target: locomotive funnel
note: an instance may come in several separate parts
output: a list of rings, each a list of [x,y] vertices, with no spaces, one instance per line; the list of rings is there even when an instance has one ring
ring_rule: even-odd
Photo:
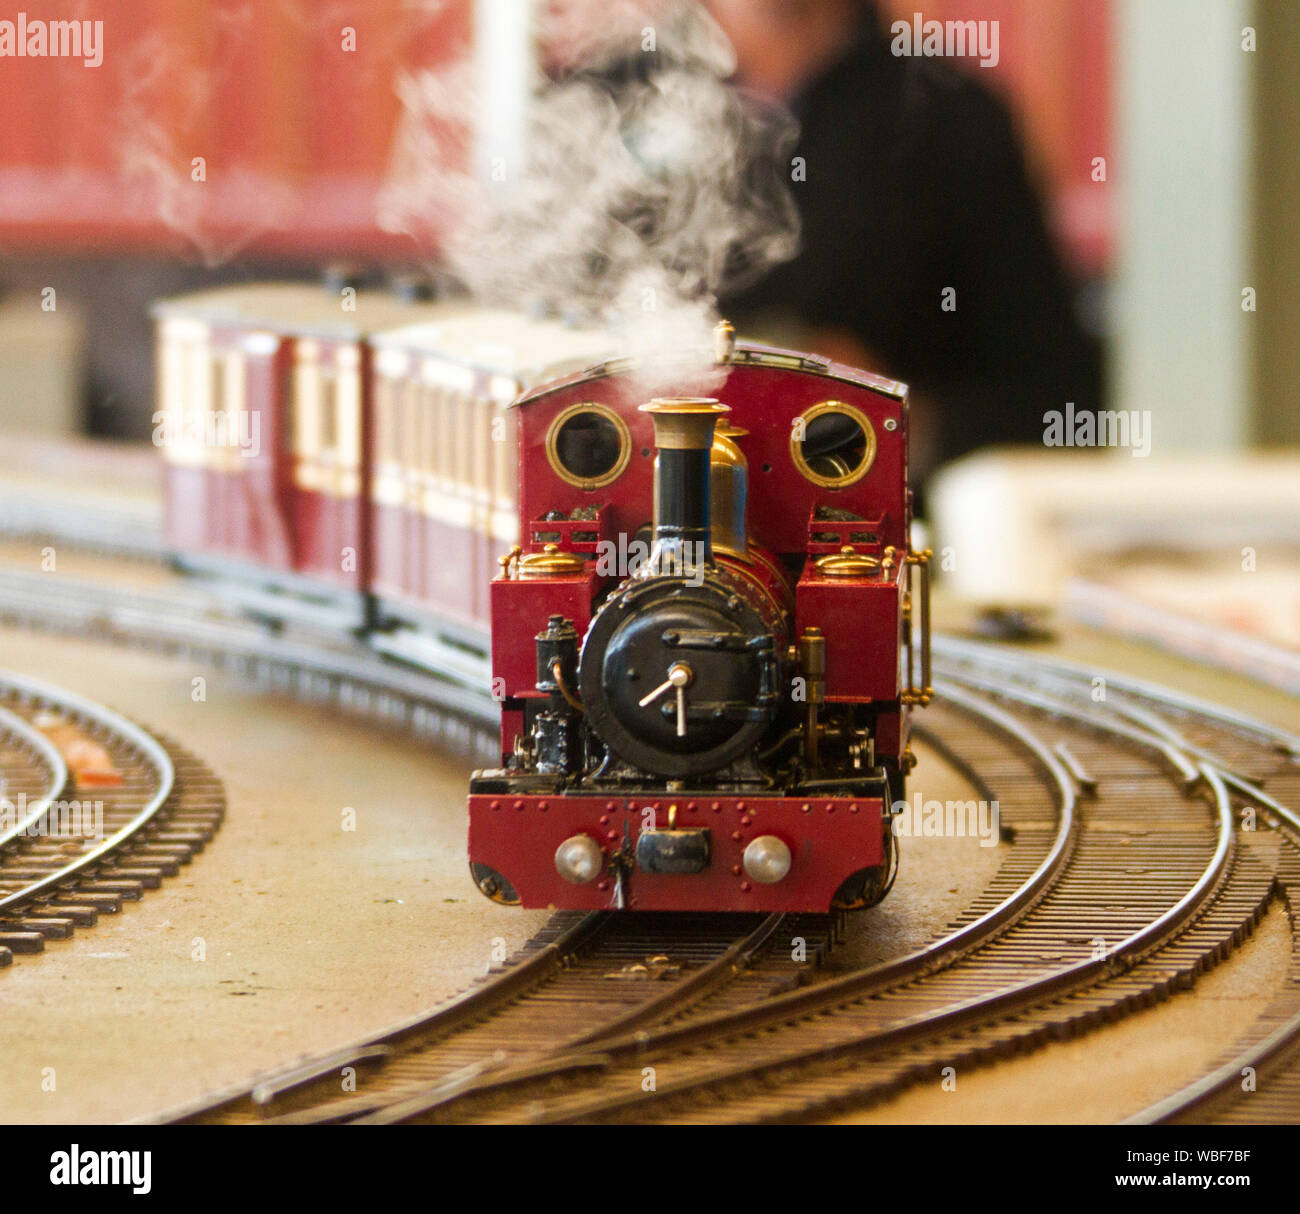
[[[710,462],[716,421],[731,409],[713,398],[657,398],[639,408],[653,417],[657,453],[655,461],[654,503],[654,545],[648,567],[653,573],[684,572],[712,563]]]

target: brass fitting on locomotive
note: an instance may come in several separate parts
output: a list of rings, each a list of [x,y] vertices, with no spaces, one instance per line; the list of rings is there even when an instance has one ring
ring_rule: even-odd
[[[906,705],[926,707],[934,697],[931,672],[931,640],[930,563],[933,550],[927,549],[920,552],[905,552],[902,557],[906,579],[903,618],[903,635],[906,652],[906,685],[901,694],[901,702]],[[912,571],[919,568],[920,584],[919,588],[920,606],[919,631],[920,653],[920,684],[915,679],[915,648],[913,636],[913,598]]]
[[[819,721],[820,706],[825,700],[826,646],[825,638],[819,628],[810,626],[799,636],[797,646],[799,668],[804,681],[805,706],[804,739],[804,755],[809,768],[815,771],[820,761],[820,739],[821,727]]]
[[[740,558],[746,558],[748,549],[746,521],[748,482],[748,462],[736,439],[745,436],[749,431],[731,424],[725,417],[716,424],[710,456],[710,514],[712,543],[715,550]]]

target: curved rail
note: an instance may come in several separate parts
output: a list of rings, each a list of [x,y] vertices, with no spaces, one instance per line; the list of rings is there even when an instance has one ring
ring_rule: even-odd
[[[128,719],[85,698],[26,676],[5,672],[0,677],[0,694],[9,692],[24,702],[36,703],[105,729],[124,742],[152,767],[156,778],[156,788],[132,818],[92,848],[51,872],[0,898],[0,914],[49,893],[102,862],[137,836],[155,817],[171,796],[175,783],[175,770],[171,758],[157,741]]]
[[[0,705],[0,730],[17,739],[36,756],[48,773],[45,790],[31,802],[29,812],[0,833],[0,851],[17,838],[26,836],[27,832],[44,818],[53,802],[68,784],[69,774],[64,757],[47,737],[23,718]]]
[[[1235,1057],[1198,1080],[1124,1120],[1123,1125],[1169,1124],[1197,1116],[1214,1107],[1219,1101],[1230,1098],[1240,1092],[1241,1079],[1247,1070],[1260,1071],[1275,1059],[1291,1054],[1300,1038],[1300,1011],[1261,1040],[1238,1053]]]
[[[993,667],[1023,676],[1032,665],[1036,671],[1049,669],[1081,690],[1097,676],[1129,696],[1250,737],[1259,745],[1294,760],[1300,759],[1300,737],[1243,713],[1170,688],[1108,670],[1099,670],[1061,659],[1047,660],[1004,652],[984,644],[945,638],[940,644],[945,653],[969,663]],[[1231,1059],[1210,1072],[1126,1119],[1123,1124],[1159,1124],[1194,1118],[1239,1093],[1242,1074],[1248,1067],[1258,1072],[1300,1046],[1300,1011],[1295,1012],[1261,1039],[1239,1050]],[[1195,747],[1157,713],[1120,705],[1121,714],[1140,721],[1178,746],[1201,755],[1201,772],[1242,798],[1265,809],[1288,834],[1293,846],[1300,851],[1300,814],[1201,747]]]
[[[472,685],[446,671],[424,671],[386,659],[370,648],[335,635],[314,637],[315,643],[268,633],[265,626],[239,616],[213,616],[209,599],[188,587],[131,591],[61,577],[59,596],[52,598],[38,576],[0,572],[0,619],[13,619],[38,628],[94,636],[165,652],[190,654],[309,701],[335,697],[343,709],[408,720],[419,733],[438,720],[450,720],[495,740],[501,707],[491,699],[485,661],[481,683]]]
[[[1243,713],[1168,687],[1105,668],[1092,666],[1061,658],[1048,658],[1002,649],[992,644],[942,635],[934,639],[934,651],[943,656],[991,667],[1022,672],[1032,668],[1035,673],[1049,672],[1090,685],[1093,678],[1102,677],[1107,684],[1155,703],[1169,705],[1195,715],[1233,726],[1300,760],[1300,737]]]

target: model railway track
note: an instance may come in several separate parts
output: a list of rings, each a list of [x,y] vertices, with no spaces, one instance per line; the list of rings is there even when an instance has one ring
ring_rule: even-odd
[[[936,642],[950,697],[1004,698],[1016,730],[1054,732],[1066,745],[1047,755],[1067,785],[1098,790],[1083,812],[1076,854],[1035,915],[987,939],[1002,955],[992,966],[981,947],[961,951],[961,965],[945,964],[948,1003],[922,1007],[909,983],[855,1001],[904,1013],[883,1025],[846,1027],[817,1000],[834,1000],[836,978],[759,1001],[753,998],[754,954],[724,983],[701,977],[697,995],[682,1003],[630,1000],[622,1013],[642,1026],[621,1039],[612,1027],[587,1041],[552,1040],[528,1061],[498,1050],[431,1073],[417,1068],[392,1089],[352,1100],[346,1110],[319,1103],[323,1085],[336,1089],[348,1050],[257,1089],[228,1095],[226,1112],[195,1108],[191,1116],[259,1120],[652,1119],[784,1120],[826,1115],[888,1097],[912,1082],[933,1080],[937,1065],[974,1065],[1101,1022],[1186,986],[1243,938],[1271,898],[1280,895],[1294,907],[1300,827],[1291,807],[1300,803],[1300,743],[1244,716],[1114,674],[950,640]],[[87,586],[51,617],[48,596],[39,608],[6,580],[0,584],[0,615],[7,620],[206,658],[250,683],[380,718],[455,745],[493,749],[488,701],[348,646],[325,649],[277,638],[233,620],[200,620],[176,601],[161,616],[119,592]],[[1300,963],[1294,963],[1288,990],[1230,1050],[1215,1073],[1140,1115],[1139,1119],[1295,1119],[1300,1086]],[[509,966],[530,989],[533,969],[570,966],[573,939],[604,931],[583,920],[555,923]],[[762,1029],[763,1056],[727,1068],[709,1061],[724,1030],[743,1042]],[[658,1064],[655,1092],[641,1092],[641,1071],[660,1047],[681,1053],[691,1074]],[[380,1039],[352,1048],[360,1070],[402,1054]],[[735,932],[698,961],[696,973],[746,948]],[[1255,835],[1232,831],[1232,817],[1246,807],[1258,813],[1265,828]],[[1249,1066],[1257,1075],[1258,1091],[1243,1099],[1240,1073]],[[1103,706],[1091,702],[1096,677],[1104,677],[1112,694]],[[996,787],[997,770],[973,759],[979,778]],[[453,1006],[437,1014],[478,1019],[481,1011]],[[1101,863],[1103,876],[1074,870],[1082,861]],[[1164,797],[1151,800],[1157,768],[1165,780]],[[994,890],[967,915],[976,921]],[[800,1025],[814,1038],[791,1044]],[[405,1027],[417,1038],[428,1017]],[[518,1000],[503,986],[491,999]]]
[[[498,760],[497,707],[485,691],[486,675],[476,688],[395,663],[345,636],[280,636],[238,615],[214,614],[211,599],[189,585],[145,592],[59,577],[57,595],[50,594],[49,576],[5,570],[0,571],[0,623],[86,638],[192,660],[218,670],[246,686],[373,719],[481,760]]]
[[[221,821],[225,799],[219,782],[200,762],[174,745],[162,743],[124,717],[73,694],[15,674],[0,673],[0,739],[4,744],[6,804],[15,807],[0,832],[0,965],[10,965],[15,954],[41,953],[47,940],[68,939],[77,927],[91,927],[101,914],[119,913],[125,900],[137,900],[202,849]]]
[[[161,508],[144,502],[127,502],[102,494],[91,500],[72,498],[62,490],[57,498],[33,498],[30,490],[18,491],[0,486],[0,539],[42,544],[53,543],[96,554],[160,563],[165,557]]]
[[[1274,845],[1276,853],[1271,860],[1277,891],[1290,911],[1292,938],[1291,960],[1281,990],[1238,1040],[1228,1043],[1218,1064],[1208,1074],[1131,1118],[1134,1123],[1175,1122],[1300,1123],[1300,929],[1295,914],[1300,894],[1300,739],[1235,711],[1138,680],[1058,661],[1031,663],[1015,654],[1000,654],[947,639],[942,646],[950,661],[982,665],[1008,680],[1048,684],[1081,702],[1092,694],[1096,677],[1105,678],[1112,711],[1162,733],[1169,743],[1216,763],[1240,807],[1259,817],[1257,836],[1261,846]]]
[[[795,982],[804,968],[817,965],[839,927],[838,918],[812,915],[619,914],[562,912],[555,915],[510,963],[448,1005],[381,1035],[263,1077],[253,1084],[173,1115],[170,1119],[185,1122],[235,1122],[318,1123],[356,1120],[382,1106],[456,1091],[498,1071],[514,1074],[539,1057],[600,1042],[607,1034],[627,1032],[687,1008],[743,973],[767,987]],[[799,962],[791,958],[790,938],[803,938],[807,951]]]
[[[54,801],[68,787],[69,773],[63,756],[47,737],[23,716],[2,705],[7,697],[0,693],[0,773],[3,779],[3,822],[0,826],[0,861],[19,850],[29,831],[40,830]],[[0,920],[0,966],[12,965],[15,946],[25,952],[43,941],[43,936],[33,931],[31,917],[7,917]]]
[[[1276,798],[1256,795],[1252,800],[1263,801],[1280,837],[1280,854],[1276,860],[1278,887],[1290,914],[1292,946],[1284,984],[1255,1022],[1222,1053],[1220,1063],[1201,1079],[1133,1117],[1139,1123],[1184,1122],[1250,1124],[1300,1124],[1300,932],[1295,910],[1300,904],[1300,819]]]

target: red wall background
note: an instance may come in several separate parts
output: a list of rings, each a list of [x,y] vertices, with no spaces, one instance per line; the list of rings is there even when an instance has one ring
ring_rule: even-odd
[[[450,63],[467,52],[472,34],[469,0],[112,0],[29,0],[0,15],[15,20],[19,7],[33,20],[103,20],[104,63],[88,69],[79,60],[0,58],[0,244],[14,251],[173,251],[217,263],[235,252],[313,257],[406,255],[415,252],[407,239],[379,231],[375,203],[401,108],[394,85],[402,70]],[[1109,154],[1109,3],[1103,0],[884,0],[894,16],[1000,21],[1000,64],[994,69],[969,68],[1009,97],[1021,116],[1034,163],[1040,171],[1062,235],[1079,269],[1104,270],[1109,254],[1111,222],[1104,190],[1090,182],[1092,156]],[[191,160],[205,157],[207,181],[191,181]],[[356,28],[356,51],[342,49],[344,26]]]
[[[464,55],[470,40],[470,5],[464,0],[420,6],[405,0],[113,0],[30,0],[0,15],[14,19],[20,6],[30,19],[98,18],[104,22],[102,66],[88,69],[80,60],[0,58],[0,242],[13,247],[197,249],[216,261],[237,250],[283,253],[381,252],[405,247],[405,241],[378,231],[374,207],[400,105],[394,84],[403,67],[436,65]],[[207,181],[191,181],[191,161],[204,156]],[[343,50],[343,29],[356,29],[355,51]]]

